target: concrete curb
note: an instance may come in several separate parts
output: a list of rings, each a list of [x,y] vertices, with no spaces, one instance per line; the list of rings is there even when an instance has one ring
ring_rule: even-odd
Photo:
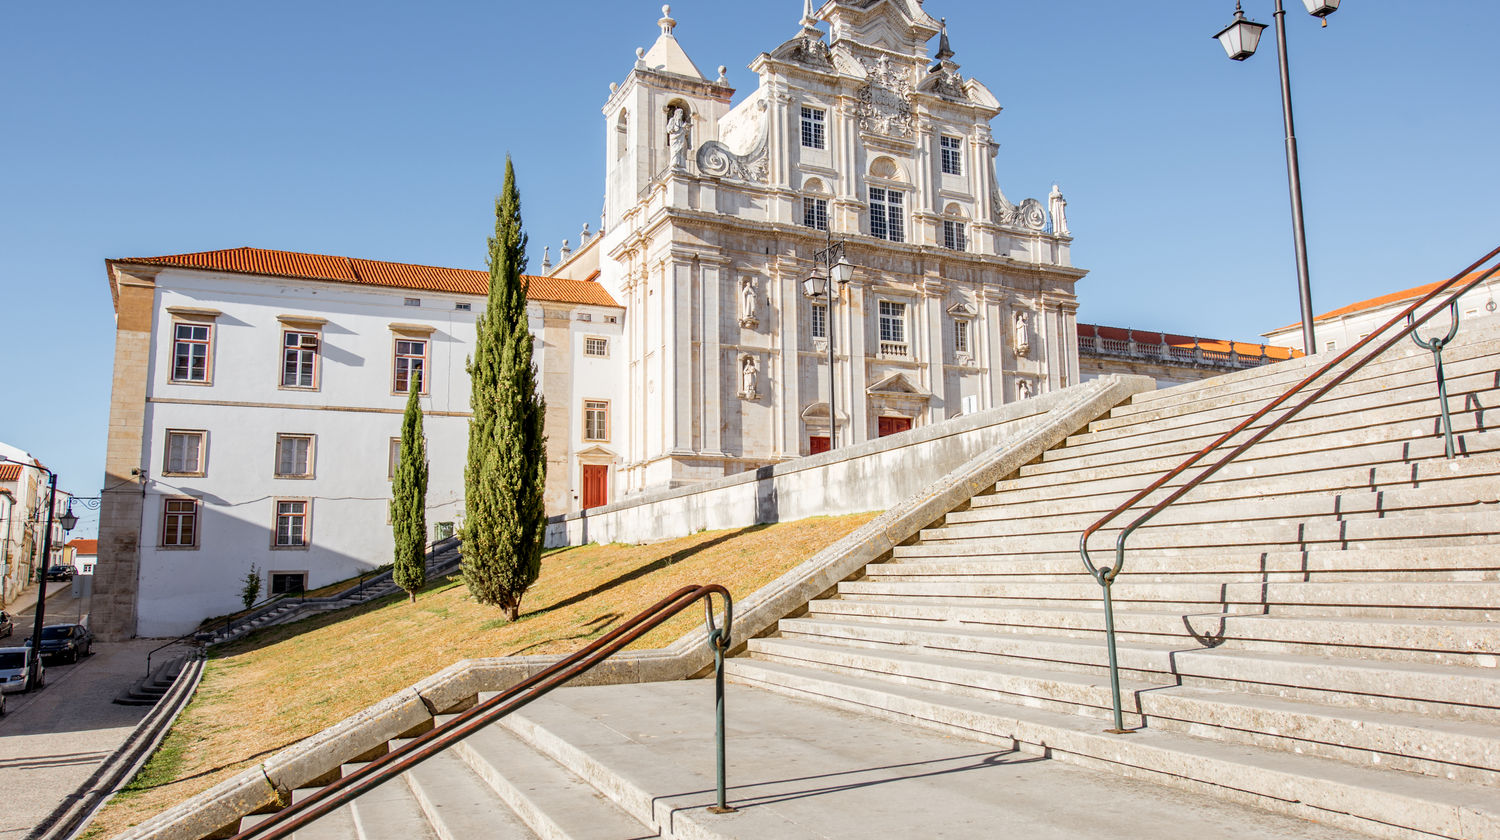
[[[289,800],[289,791],[335,774],[340,765],[367,754],[379,754],[391,739],[419,732],[429,726],[433,715],[472,706],[481,692],[501,691],[561,659],[554,655],[463,660],[284,750],[274,756],[118,835],[117,840],[198,840],[233,825],[245,814],[274,810]],[[859,528],[737,604],[733,634],[739,650],[747,639],[769,632],[777,622],[863,568],[973,496],[996,483],[1135,394],[1155,388],[1148,377],[1111,375],[1067,389],[1048,411],[1016,419],[1013,435]],[[694,676],[713,666],[705,629],[698,628],[665,648],[619,654],[571,682],[579,686],[676,680]]]
[[[96,770],[84,783],[49,815],[36,830],[27,835],[26,840],[71,840],[79,835],[101,807],[132,779],[158,747],[181,712],[194,695],[202,675],[204,659],[194,655],[180,673],[171,688],[136,727],[131,734]]]

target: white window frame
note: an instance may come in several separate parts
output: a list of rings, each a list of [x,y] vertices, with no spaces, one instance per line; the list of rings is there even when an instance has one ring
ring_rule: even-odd
[[[389,439],[388,458],[388,468],[387,481],[393,481],[395,471],[400,459],[401,437],[393,437]]]
[[[906,326],[908,304],[904,301],[880,299],[877,306],[878,320],[878,330],[877,335],[881,356],[908,356],[910,347]]]
[[[431,343],[430,338],[396,334],[393,338],[391,393],[395,395],[404,396],[409,393],[411,374],[415,371],[420,371],[420,395],[427,395],[430,391],[429,363]],[[403,344],[419,343],[423,346],[421,356],[400,352]],[[405,387],[399,387],[403,360],[407,361],[406,378]],[[410,360],[420,360],[420,365],[414,368],[410,364]]]
[[[814,339],[826,339],[828,334],[827,327],[828,307],[826,303],[812,302],[810,320],[810,337]]]
[[[967,251],[967,233],[964,221],[956,219],[943,219],[943,244],[945,248],[957,251]]]
[[[610,438],[610,400],[585,399],[583,403],[583,440],[590,442],[608,442]],[[598,416],[602,430],[602,436],[595,436],[595,415]]]
[[[954,353],[958,355],[966,355],[970,354],[971,335],[970,320],[966,318],[955,318],[953,322],[954,328],[954,340],[953,345]]]
[[[162,474],[174,476],[206,476],[207,432],[202,430],[167,429],[164,440]],[[174,435],[183,438],[197,438],[197,456],[195,460],[195,468],[190,470],[182,469],[173,469],[172,456],[172,448]]]
[[[868,189],[869,197],[870,234],[876,238],[897,242],[904,242],[904,191],[870,185]]]
[[[312,434],[290,433],[277,434],[275,455],[274,474],[275,478],[310,479],[314,477],[315,470],[316,436]],[[286,461],[284,447],[294,441],[301,441],[306,442],[304,472],[289,472],[284,469]]]
[[[317,391],[320,386],[319,377],[321,357],[321,331],[287,327],[282,330],[279,379],[279,389]],[[288,364],[293,354],[297,354],[293,373],[293,382],[288,382]],[[304,365],[308,368],[308,381],[305,385],[301,381]],[[287,343],[292,336],[297,336],[297,345]],[[304,358],[310,354],[310,359]]]
[[[802,104],[800,114],[800,139],[802,147],[812,149],[823,150],[827,148],[827,127],[826,110],[812,106]]]
[[[825,232],[829,230],[828,199],[814,196],[803,196],[803,225],[813,229]]]
[[[172,353],[170,361],[169,381],[174,384],[211,385],[213,380],[214,344],[215,323],[208,321],[174,319],[172,323]],[[194,376],[193,352],[189,349],[188,364],[185,375],[179,376],[179,357],[184,346],[190,348],[199,347],[202,352],[201,370],[197,370],[198,376]],[[183,337],[180,332],[184,329],[202,329],[204,333],[201,339],[195,336]]]
[[[601,336],[584,336],[584,351],[583,356],[591,358],[609,358],[609,338]],[[600,348],[599,352],[593,352],[591,345],[592,342],[597,342]]]
[[[963,139],[959,137],[941,135],[939,139],[940,161],[941,173],[951,175],[963,175],[963,156],[962,151]]]

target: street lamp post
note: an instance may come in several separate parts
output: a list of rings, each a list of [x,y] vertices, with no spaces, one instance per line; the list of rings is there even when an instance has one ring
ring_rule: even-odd
[[[835,353],[834,340],[834,304],[841,294],[842,288],[851,280],[853,267],[844,253],[844,241],[832,242],[830,233],[827,246],[814,254],[814,265],[826,266],[826,272],[822,274],[815,273],[803,281],[804,291],[813,300],[826,299],[825,330],[828,348],[829,386],[828,408],[829,414],[829,450],[837,449]]]
[[[1297,147],[1295,136],[1284,20],[1285,14],[1282,0],[1275,0],[1274,18],[1276,26],[1289,188],[1294,235],[1294,244],[1298,275],[1304,349],[1307,354],[1316,354],[1312,308]],[[1266,25],[1246,20],[1240,5],[1236,0],[1235,20],[1213,37],[1220,41],[1230,59],[1241,62],[1253,55]],[[1338,8],[1339,0],[1302,0],[1309,14],[1324,19]]]
[[[52,470],[35,463],[27,463],[0,457],[0,461],[16,463],[45,472],[49,475],[47,513],[41,554],[43,567],[39,582],[34,625],[29,655],[31,661],[28,670],[28,690],[35,689],[41,662],[41,636],[45,621],[46,587],[46,564],[50,564],[51,538],[55,512],[57,475]],[[71,530],[76,524],[77,518],[70,509],[61,517],[61,524],[65,530]]]

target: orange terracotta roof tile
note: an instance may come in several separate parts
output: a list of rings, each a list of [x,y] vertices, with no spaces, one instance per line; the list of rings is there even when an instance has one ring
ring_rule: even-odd
[[[1189,348],[1196,346],[1208,351],[1227,352],[1233,351],[1242,356],[1260,357],[1262,350],[1269,359],[1284,360],[1305,355],[1300,351],[1286,347],[1180,335],[1081,323],[1076,325],[1079,338],[1090,338],[1096,335],[1100,338],[1125,341],[1133,338],[1138,344],[1165,344],[1176,347]]]
[[[195,268],[227,272],[342,282],[366,285],[484,296],[488,291],[489,272],[244,247],[230,249],[153,257],[116,259],[109,262]],[[610,306],[619,306],[605,289],[596,282],[531,276],[528,298],[556,302]]]
[[[1421,297],[1448,281],[1444,280],[1418,286],[1353,303],[1315,316],[1314,323],[1346,316],[1351,314]],[[1476,277],[1485,270],[1480,270],[1465,276],[1455,287]],[[1301,322],[1297,322],[1270,332],[1277,332],[1300,327]]]
[[[13,463],[0,463],[0,482],[12,482],[18,480],[21,470],[21,465]]]
[[[72,547],[79,555],[96,555],[98,539],[75,539],[67,543],[67,547]]]

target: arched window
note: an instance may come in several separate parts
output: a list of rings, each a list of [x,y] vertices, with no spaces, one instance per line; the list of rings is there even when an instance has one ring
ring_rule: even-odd
[[[616,156],[617,160],[624,158],[627,153],[629,146],[628,117],[628,112],[622,108],[617,119],[615,128],[616,134]]]

